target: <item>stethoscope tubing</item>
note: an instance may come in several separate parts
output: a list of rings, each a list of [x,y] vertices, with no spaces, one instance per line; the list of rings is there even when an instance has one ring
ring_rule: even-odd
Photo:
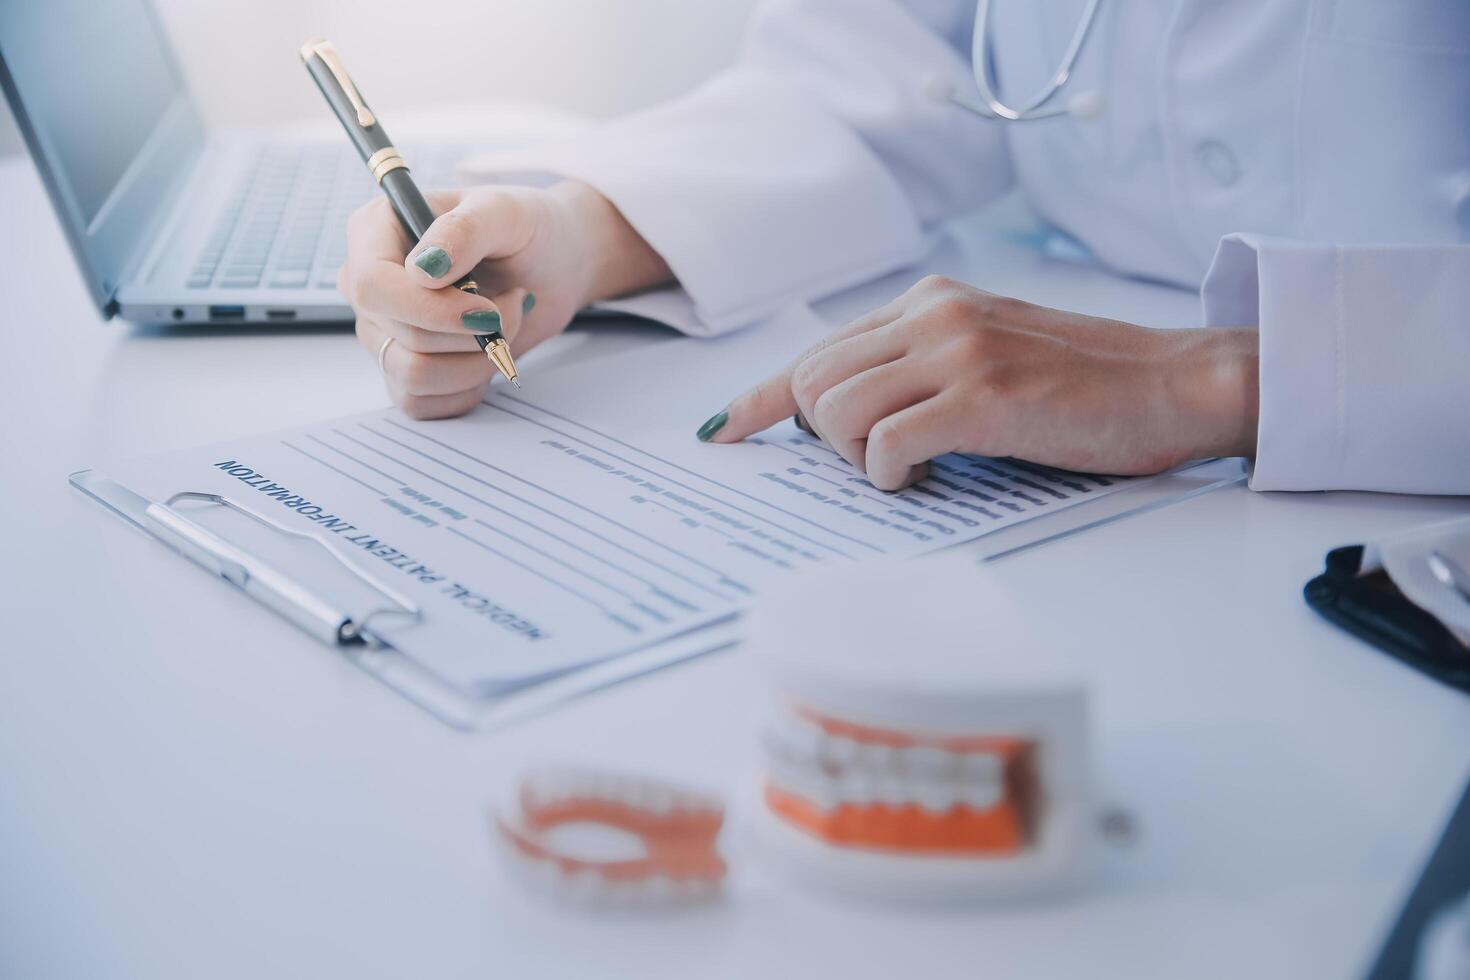
[[[972,40],[972,66],[975,82],[983,105],[997,119],[1013,122],[1035,121],[1068,114],[1070,110],[1065,107],[1045,108],[1057,95],[1070,78],[1095,23],[1101,0],[1089,0],[1057,69],[1048,82],[1030,99],[1018,108],[1008,105],[997,96],[990,82],[991,68],[990,20],[991,0],[978,0]]]

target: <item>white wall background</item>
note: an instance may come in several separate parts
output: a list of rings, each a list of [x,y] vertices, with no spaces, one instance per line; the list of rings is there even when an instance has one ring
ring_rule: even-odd
[[[753,0],[229,0],[152,0],[172,41],[195,98],[211,124],[255,124],[316,117],[324,110],[295,53],[303,40],[319,35],[334,40],[375,107],[387,113],[423,106],[456,104],[492,98],[530,99],[592,115],[609,115],[672,97],[732,60]],[[19,150],[8,112],[0,108],[0,154]]]

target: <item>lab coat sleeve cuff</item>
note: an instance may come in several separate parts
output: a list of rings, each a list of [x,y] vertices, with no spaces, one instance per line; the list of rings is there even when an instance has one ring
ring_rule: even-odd
[[[1261,490],[1353,489],[1392,492],[1456,494],[1470,493],[1470,428],[1460,423],[1465,402],[1463,364],[1470,362],[1470,328],[1464,314],[1470,307],[1470,245],[1336,244],[1232,234],[1223,240],[1202,289],[1205,325],[1259,325],[1259,427],[1251,487]]]
[[[657,317],[688,333],[716,335],[762,319],[793,303],[810,301],[916,262],[926,251],[926,238],[906,196],[874,152],[850,127],[778,74],[739,69],[720,75],[686,98],[600,125],[534,151],[542,169],[595,186],[668,263],[684,296],[663,294],[617,302],[618,307]],[[478,162],[464,169],[484,177],[493,163]]]
[[[1223,238],[1202,287],[1205,326],[1259,326],[1259,407],[1257,449],[1249,485],[1255,490],[1319,490],[1331,484],[1343,442],[1341,405],[1345,395],[1339,370],[1341,333],[1340,284],[1334,250],[1236,233]]]

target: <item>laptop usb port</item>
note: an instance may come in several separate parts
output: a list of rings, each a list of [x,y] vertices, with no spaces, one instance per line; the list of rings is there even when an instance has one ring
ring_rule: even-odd
[[[289,310],[271,309],[266,311],[266,316],[269,321],[287,321],[294,320],[297,315],[295,310]]]
[[[241,320],[245,318],[246,311],[244,305],[212,305],[207,309],[210,321],[222,321]]]

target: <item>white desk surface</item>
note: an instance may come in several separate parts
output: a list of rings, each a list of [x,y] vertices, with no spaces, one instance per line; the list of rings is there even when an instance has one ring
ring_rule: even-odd
[[[754,763],[750,716],[758,690],[739,652],[704,659],[572,704],[503,732],[456,733],[66,486],[74,469],[383,405],[373,361],[345,331],[192,332],[167,337],[97,321],[28,161],[0,164],[0,334],[4,647],[0,689],[0,976],[20,978],[501,977],[884,977],[919,969],[928,976],[1326,978],[1356,976],[1364,969],[1470,772],[1470,702],[1335,631],[1306,608],[1299,593],[1329,547],[1467,509],[1467,501],[1346,494],[1258,495],[1237,487],[1009,559],[1004,572],[1054,595],[1086,635],[1098,663],[1098,757],[1104,785],[1142,821],[1138,844],[1106,855],[1087,897],[1060,905],[923,913],[850,905],[791,891],[739,856],[727,900],[672,915],[571,913],[524,896],[504,877],[487,830],[487,806],[529,760],[581,760],[646,770],[735,791]],[[1195,299],[1047,262],[981,228],[958,235],[929,265],[1026,298],[1159,324],[1195,322]],[[579,333],[526,364],[528,371],[669,335],[652,328]],[[824,310],[836,316],[900,288],[897,278]],[[716,405],[691,407],[692,429]]]

